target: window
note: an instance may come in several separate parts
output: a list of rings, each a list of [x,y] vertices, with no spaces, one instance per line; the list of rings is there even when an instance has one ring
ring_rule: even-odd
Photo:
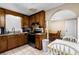
[[[8,14],[6,16],[6,31],[10,31],[8,32],[12,31],[12,28],[15,28],[15,31],[19,31],[22,32],[21,25],[21,17],[16,16]]]

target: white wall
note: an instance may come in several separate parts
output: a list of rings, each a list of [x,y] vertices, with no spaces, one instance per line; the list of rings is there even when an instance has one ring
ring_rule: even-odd
[[[48,29],[49,33],[56,33],[56,32],[61,30],[61,37],[65,36],[69,36],[67,35],[77,37],[77,19],[75,18],[73,19],[64,20],[60,20],[56,21],[58,20],[54,21],[49,21],[48,24]]]
[[[65,22],[66,21],[49,21],[48,24],[48,29],[50,33],[54,33],[60,30],[62,31],[62,34],[64,32],[64,28],[65,24],[64,26]]]

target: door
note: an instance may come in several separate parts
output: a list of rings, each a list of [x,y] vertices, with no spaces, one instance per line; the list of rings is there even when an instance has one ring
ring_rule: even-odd
[[[65,21],[65,36],[73,36],[77,38],[77,19],[73,19],[75,20],[69,20]]]

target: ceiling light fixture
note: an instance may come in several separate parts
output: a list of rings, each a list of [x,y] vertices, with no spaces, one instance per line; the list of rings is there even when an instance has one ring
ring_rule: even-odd
[[[38,10],[34,8],[29,8],[28,11],[32,12],[36,12]]]

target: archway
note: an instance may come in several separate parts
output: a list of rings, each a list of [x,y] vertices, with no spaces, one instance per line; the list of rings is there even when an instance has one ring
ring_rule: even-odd
[[[68,35],[75,36],[77,39],[77,14],[71,10],[62,10],[58,11],[52,15],[50,20],[48,20],[48,32],[50,33],[54,33],[58,31],[61,31],[61,37],[66,36],[64,35]],[[70,21],[69,22],[69,20],[70,20]],[[72,22],[72,20],[73,20],[73,21]],[[69,24],[69,25],[68,26],[68,24]],[[75,25],[74,26],[74,24],[75,24]],[[71,27],[71,25],[72,25],[72,26]],[[68,30],[68,28],[69,28],[69,29]],[[73,30],[70,30],[71,29]]]

